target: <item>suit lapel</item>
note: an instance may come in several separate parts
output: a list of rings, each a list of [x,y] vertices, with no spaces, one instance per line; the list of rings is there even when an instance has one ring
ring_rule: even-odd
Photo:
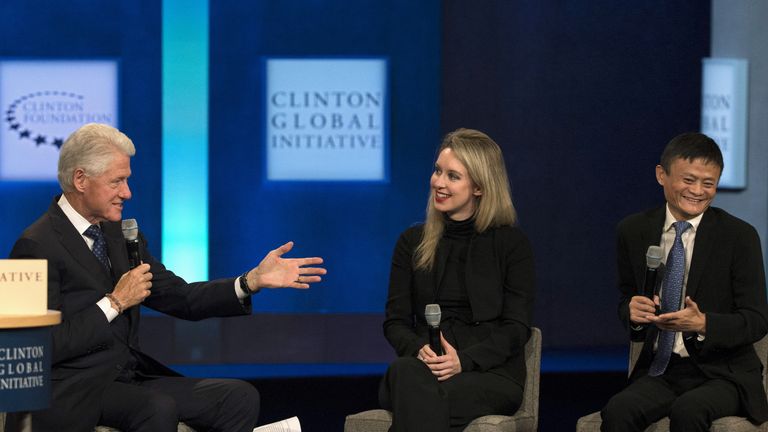
[[[87,273],[97,279],[106,279],[110,282],[107,286],[111,286],[111,280],[109,280],[109,276],[102,265],[88,247],[81,235],[75,228],[63,212],[55,199],[49,208],[49,212],[52,228],[56,233],[58,240],[74,259],[77,262],[85,269]],[[101,282],[98,286],[105,286]]]
[[[640,240],[639,244],[640,250],[636,250],[632,253],[636,254],[640,259],[635,262],[635,274],[638,276],[636,282],[638,287],[642,287],[644,283],[644,278],[646,266],[646,262],[645,257],[649,246],[654,245],[660,245],[664,221],[666,213],[665,206],[648,211],[646,222],[642,227],[640,233]],[[657,277],[657,288],[660,283],[662,274]]]
[[[707,260],[711,252],[715,242],[715,225],[716,227],[715,215],[709,208],[704,214],[697,230],[694,244],[694,248],[691,260],[685,292],[687,296],[694,298],[706,266]]]
[[[660,245],[663,228],[666,212],[665,207],[661,207],[649,212],[647,223],[641,233],[642,242],[645,246],[643,253],[644,257],[649,245]]]

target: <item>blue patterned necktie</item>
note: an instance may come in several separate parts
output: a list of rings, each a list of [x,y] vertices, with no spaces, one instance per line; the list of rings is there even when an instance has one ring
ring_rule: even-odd
[[[110,267],[107,253],[107,246],[102,231],[98,225],[91,225],[84,233],[84,235],[94,240],[92,251],[96,257],[108,272]]]
[[[667,313],[676,311],[680,309],[682,292],[685,270],[685,251],[682,241],[682,234],[692,226],[686,221],[680,221],[672,224],[676,231],[674,241],[667,258],[666,267],[662,288],[661,313]],[[656,353],[651,364],[649,372],[649,376],[660,376],[665,372],[671,356],[677,332],[662,330],[659,336]]]

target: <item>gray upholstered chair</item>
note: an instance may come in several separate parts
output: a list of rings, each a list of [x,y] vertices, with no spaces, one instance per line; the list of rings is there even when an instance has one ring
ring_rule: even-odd
[[[538,425],[539,391],[541,351],[541,331],[537,328],[532,328],[531,336],[525,347],[525,358],[527,374],[522,404],[518,411],[513,416],[493,415],[485,416],[475,419],[465,428],[464,432],[506,432],[537,431]],[[346,416],[344,432],[387,432],[391,424],[391,412],[381,409],[376,409]]]
[[[120,430],[113,428],[105,426],[97,426],[94,430],[94,432],[120,432]],[[196,432],[191,428],[182,422],[179,422],[177,432]]]
[[[753,424],[743,417],[729,416],[715,420],[710,429],[711,432],[768,432],[768,422],[758,425]],[[595,412],[579,419],[576,428],[577,432],[599,432],[601,424],[601,419],[600,412]],[[766,365],[768,362],[768,336],[766,336],[754,344],[755,351],[763,364],[763,376],[764,386],[768,389],[768,374],[766,370]],[[642,341],[630,343],[629,364],[629,370],[631,371],[640,354],[643,345]],[[653,424],[648,427],[645,432],[669,432],[669,418],[664,418]]]

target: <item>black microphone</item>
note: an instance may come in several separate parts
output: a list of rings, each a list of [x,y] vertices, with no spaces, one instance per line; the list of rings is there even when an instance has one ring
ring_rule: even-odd
[[[125,240],[129,259],[130,269],[132,269],[138,266],[142,263],[142,259],[138,237],[138,225],[135,219],[126,219],[122,221],[122,230]]]
[[[425,308],[425,318],[428,325],[429,335],[429,340],[430,348],[439,356],[444,354],[440,340],[440,332],[441,310],[439,304],[427,304]]]
[[[646,266],[645,280],[642,295],[643,295],[652,300],[655,292],[657,273],[658,273],[657,269],[659,268],[663,254],[663,250],[660,246],[652,245],[648,249],[646,255]]]

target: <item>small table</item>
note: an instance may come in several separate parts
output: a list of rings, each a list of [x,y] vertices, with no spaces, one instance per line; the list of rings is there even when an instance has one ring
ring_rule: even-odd
[[[22,412],[17,428],[20,431],[31,431],[31,411],[47,408],[50,404],[51,339],[50,327],[61,323],[61,315],[59,311],[48,310],[44,315],[0,315],[0,412]]]

